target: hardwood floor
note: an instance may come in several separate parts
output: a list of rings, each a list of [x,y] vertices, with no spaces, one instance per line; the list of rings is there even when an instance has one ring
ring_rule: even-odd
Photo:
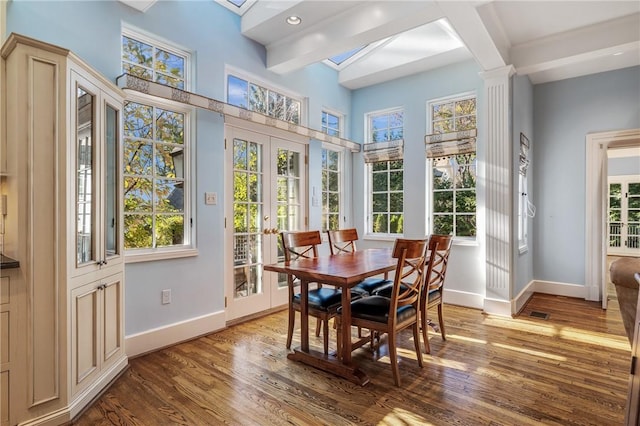
[[[630,351],[614,293],[610,292],[609,310],[603,312],[599,303],[536,293],[516,319],[481,314],[478,310],[445,305],[446,343],[435,333],[430,331],[431,355],[424,355],[425,366],[422,370],[417,365],[410,332],[403,333],[399,352],[402,389],[394,386],[385,345],[375,353],[366,346],[354,352],[354,361],[371,376],[371,384],[361,387],[286,358],[286,311],[231,327],[223,331],[131,360],[129,370],[74,423],[78,425],[219,425],[349,425],[540,425],[619,425],[623,424],[629,371]],[[548,313],[547,319],[529,316],[533,312]],[[312,337],[312,344],[321,349],[321,338]]]

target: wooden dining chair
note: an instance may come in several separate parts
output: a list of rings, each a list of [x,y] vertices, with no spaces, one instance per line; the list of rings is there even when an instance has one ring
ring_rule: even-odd
[[[309,289],[308,298],[308,314],[317,318],[316,336],[319,336],[321,323],[323,325],[324,353],[328,355],[328,321],[335,316],[337,310],[341,303],[341,291],[335,288],[323,288],[319,282],[316,289]],[[317,248],[322,242],[319,231],[299,231],[295,232],[280,232],[285,261],[290,261],[305,258],[314,258],[318,256]],[[294,291],[299,284],[290,273],[288,276],[289,310],[287,340],[286,346],[288,350],[291,346],[295,321],[295,311],[301,312],[300,300],[301,294]]]
[[[419,366],[423,366],[422,354],[420,346],[419,315],[420,296],[423,285],[425,269],[427,239],[412,240],[404,239],[396,239],[392,256],[398,260],[390,298],[375,295],[356,300],[351,303],[351,325],[372,330],[380,334],[388,334],[388,347],[394,381],[395,385],[400,386],[400,379],[397,358],[397,344],[399,332],[407,328],[412,327],[416,355]],[[341,307],[336,317],[340,331],[343,319]],[[342,348],[341,335],[339,331],[338,338],[338,349]]]
[[[428,310],[437,307],[439,329],[443,340],[446,340],[443,313],[443,291],[449,256],[453,237],[449,235],[434,235],[430,235],[428,248],[429,254],[429,259],[426,270],[424,286],[421,295],[420,311],[421,321],[421,325],[425,348],[425,353],[430,353],[430,348],[428,336],[428,328],[433,325],[427,316]]]
[[[356,228],[346,228],[348,229],[332,230],[326,231],[327,233],[330,250],[331,254],[334,255],[344,253],[350,253],[356,251],[356,242],[359,238]],[[383,277],[371,277],[367,278],[352,288],[352,292],[357,292],[364,296],[369,296],[379,287],[387,282],[388,276],[386,272]]]

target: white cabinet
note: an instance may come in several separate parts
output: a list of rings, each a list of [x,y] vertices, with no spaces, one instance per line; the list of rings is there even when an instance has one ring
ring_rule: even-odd
[[[109,367],[122,356],[124,349],[124,340],[121,310],[123,305],[123,296],[122,273],[73,289],[70,294],[70,303],[72,311],[71,323],[73,324],[72,333],[72,393],[76,394],[94,382],[96,376]]]
[[[27,378],[17,385],[12,381],[7,385],[11,405],[7,424],[64,424],[76,417],[127,365],[124,343],[124,272],[122,231],[121,114],[124,97],[122,91],[68,50],[12,33],[1,50],[4,68],[2,100],[5,106],[6,146],[7,169],[2,181],[8,207],[6,218],[5,253],[20,262],[19,277],[23,290],[16,300],[17,312],[25,312],[18,322],[11,322],[9,331],[17,336],[16,347],[23,347],[24,364],[10,367],[9,376]]]

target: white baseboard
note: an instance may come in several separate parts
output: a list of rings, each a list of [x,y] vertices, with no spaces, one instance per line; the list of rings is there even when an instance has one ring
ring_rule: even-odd
[[[226,320],[224,311],[220,311],[153,329],[125,337],[125,345],[127,356],[131,357],[151,352],[184,341],[191,339],[220,330],[226,327]]]
[[[443,299],[444,303],[478,309],[483,309],[484,305],[484,298],[482,295],[474,293],[460,291],[456,290],[452,290],[445,288],[443,295]]]
[[[535,292],[562,296],[586,299],[587,295],[587,288],[583,285],[548,281],[534,280],[534,290]]]

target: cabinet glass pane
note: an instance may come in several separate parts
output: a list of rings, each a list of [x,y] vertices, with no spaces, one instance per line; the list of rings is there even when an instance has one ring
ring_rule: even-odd
[[[118,225],[118,203],[117,190],[119,189],[118,182],[118,176],[119,164],[117,160],[118,156],[118,111],[109,105],[107,105],[105,114],[105,217],[104,229],[105,235],[105,248],[107,256],[113,256],[118,254],[118,238],[119,234]]]
[[[94,166],[94,153],[93,149],[94,129],[94,96],[78,86],[76,106],[77,140],[76,176],[77,174],[76,197],[77,224],[76,229],[77,251],[77,264],[90,262],[95,260],[94,228],[95,224],[95,204],[92,197],[95,192],[95,183],[93,178]]]

